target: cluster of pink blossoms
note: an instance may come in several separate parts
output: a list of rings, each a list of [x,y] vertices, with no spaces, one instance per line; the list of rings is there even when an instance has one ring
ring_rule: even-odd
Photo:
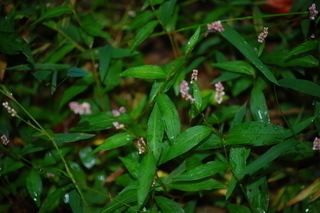
[[[189,101],[190,101],[192,104],[195,100],[189,92],[190,86],[189,88],[189,83],[185,80],[183,80],[180,84],[180,92],[181,96],[184,100]],[[191,84],[195,81],[197,81],[198,77],[198,70],[194,69],[192,73],[190,82]]]
[[[221,104],[223,100],[223,96],[225,95],[224,88],[223,84],[220,82],[219,82],[215,84],[215,101],[219,104]]]
[[[209,32],[223,32],[224,30],[224,28],[222,24],[221,25],[221,21],[217,21],[213,22],[209,24],[207,24],[208,33]]]
[[[87,115],[92,113],[90,104],[88,102],[84,102],[81,104],[77,102],[73,101],[74,102],[70,102],[69,105],[70,110],[71,110],[76,114],[83,115]]]
[[[308,8],[309,10],[309,17],[311,20],[315,20],[315,19],[317,16],[319,12],[318,11],[316,7],[316,4],[314,3]]]
[[[313,142],[313,150],[317,150],[320,151],[320,138],[315,137],[315,138]]]
[[[118,117],[122,114],[126,112],[126,111],[125,107],[122,106],[118,109],[114,109],[112,110],[112,114],[114,117]],[[112,123],[114,124],[113,125],[117,130],[122,129],[125,127],[124,124],[121,123],[117,121],[116,121]]]
[[[265,40],[268,35],[268,27],[264,27],[262,32],[258,35],[258,42],[260,43],[264,43]]]

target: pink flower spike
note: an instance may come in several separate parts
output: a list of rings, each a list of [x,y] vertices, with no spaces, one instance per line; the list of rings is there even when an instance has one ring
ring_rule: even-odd
[[[224,88],[223,84],[220,82],[219,82],[215,84],[215,101],[219,104],[221,104],[223,100],[223,96],[225,95]]]
[[[221,25],[221,21],[217,21],[213,22],[209,24],[207,24],[207,28],[209,32],[223,32],[224,30],[224,28],[222,24]]]
[[[197,81],[198,77],[198,70],[196,69],[194,69],[191,76],[191,80],[190,83],[194,83],[192,82]]]
[[[262,32],[258,35],[258,42],[260,43],[264,43],[266,38],[268,35],[268,27],[264,27]]]
[[[314,3],[308,8],[309,10],[309,17],[311,20],[315,20],[315,19],[319,12],[318,11],[316,7],[316,4]]]
[[[188,101],[194,102],[195,101],[193,97],[189,94],[189,85],[187,81],[183,80],[180,85],[180,93],[183,99],[187,100]]]
[[[315,138],[313,142],[313,150],[317,150],[320,151],[320,138],[315,137]]]

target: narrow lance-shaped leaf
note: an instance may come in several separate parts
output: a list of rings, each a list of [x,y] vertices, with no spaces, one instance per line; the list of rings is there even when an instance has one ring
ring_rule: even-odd
[[[119,147],[124,146],[130,143],[134,138],[133,136],[128,133],[124,132],[125,133],[119,133],[112,136],[106,139],[103,143],[104,144],[99,145],[94,151],[95,152],[101,151],[114,149]]]
[[[110,60],[111,62],[112,47],[108,45],[107,45],[103,47],[98,49],[99,63],[99,73],[101,82],[104,82],[105,77],[106,78],[109,66]]]
[[[227,167],[228,166],[224,163],[220,161],[212,161],[205,164],[198,166],[187,171],[175,177],[174,177],[172,181],[190,181],[202,179],[208,177],[209,177],[217,173],[224,171]]]
[[[154,30],[158,23],[157,21],[151,21],[138,31],[138,32],[131,46],[131,50],[133,50],[139,46],[143,41],[149,37]]]
[[[248,42],[236,31],[229,26],[228,25],[224,25],[224,31],[220,34],[235,47],[262,73],[267,79],[276,84],[278,84],[278,83],[272,72],[269,69],[258,57],[257,53],[255,51],[252,46],[250,46]]]
[[[262,89],[260,89],[260,87],[255,86],[252,90],[250,98],[250,108],[252,116],[253,116],[254,120],[258,121],[267,122],[265,123],[270,122],[266,100]]]
[[[265,177],[263,177],[259,179],[248,185],[247,188],[246,193],[249,201],[251,205],[250,205],[254,210],[254,212],[259,213],[268,212],[269,200],[268,190],[267,181]]]
[[[174,140],[172,145],[166,150],[166,152],[162,154],[161,163],[164,163],[185,153],[197,145],[210,135],[211,131],[212,130],[208,127],[204,126],[195,126],[188,129],[182,133]]]
[[[184,211],[182,207],[177,203],[172,200],[165,197],[159,196],[158,195],[155,199],[157,204],[161,210],[162,212],[183,213],[184,213]]]
[[[195,32],[191,37],[187,43],[186,46],[185,50],[185,54],[187,55],[192,52],[193,49],[197,43],[200,37],[201,29],[202,28],[198,27]]]
[[[286,131],[279,126],[268,123],[266,123],[255,121],[257,122],[248,122],[240,124],[232,128],[227,136],[226,135],[225,141],[226,145],[234,145],[245,144],[255,146],[261,146],[274,144],[283,141],[286,137]]]
[[[75,142],[88,139],[93,137],[95,136],[94,134],[82,133],[56,133],[55,135],[54,133],[54,138],[57,143],[60,144],[66,143]]]
[[[156,102],[149,118],[148,122],[147,135],[147,139],[149,146],[150,149],[154,156],[157,162],[161,152],[160,148],[161,149],[160,143],[162,142],[164,131],[164,126],[163,126],[161,114],[157,104]]]
[[[178,190],[183,191],[191,192],[195,192],[203,190],[209,190],[220,189],[225,188],[225,185],[222,183],[216,180],[212,179],[203,179],[205,180],[195,181],[190,181],[176,182],[169,184],[169,188]]]
[[[38,172],[33,169],[31,169],[26,178],[26,186],[29,193],[34,202],[39,206],[40,204],[40,198],[42,190],[42,181],[40,176]]]
[[[320,86],[317,84],[313,82],[307,80],[290,78],[286,78],[279,80],[279,82],[280,86],[294,90],[300,92],[313,96],[320,97],[320,92],[319,94],[320,88]]]
[[[180,121],[180,119],[178,113],[174,104],[167,95],[163,94],[161,94],[157,97],[156,102],[159,108],[166,133],[169,139],[172,140],[179,134],[181,126]]]
[[[154,177],[156,170],[156,162],[152,153],[153,152],[148,152],[144,157],[140,166],[139,176],[138,180],[138,184],[137,195],[138,205],[141,206],[143,205],[150,191],[154,178]]]
[[[239,73],[241,74],[255,76],[255,71],[253,67],[248,63],[244,61],[238,60],[234,61],[230,61],[215,63],[213,65],[214,67],[222,69],[230,72]]]
[[[125,77],[131,77],[145,79],[164,79],[166,78],[166,74],[162,69],[161,67],[154,65],[142,65],[144,66],[133,67],[126,70],[120,74],[120,76]]]
[[[259,170],[260,169],[264,167],[274,160],[282,154],[285,154],[286,152],[294,147],[294,141],[290,140],[285,141],[276,145],[275,145],[266,152],[259,157],[248,165],[245,169],[241,174],[240,176],[243,177],[248,174],[249,175],[253,174]]]

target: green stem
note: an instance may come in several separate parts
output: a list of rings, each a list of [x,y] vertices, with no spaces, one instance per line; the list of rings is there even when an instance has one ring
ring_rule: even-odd
[[[302,11],[304,12],[295,12],[280,14],[269,14],[258,16],[261,18],[270,18],[287,16],[300,15],[305,15],[309,13],[306,11]],[[257,16],[244,16],[246,17],[230,18],[226,19],[222,19],[219,21],[224,22],[237,21],[254,19]],[[196,28],[199,26],[205,26],[209,23],[201,23],[203,24],[198,24],[185,27],[179,29],[173,32],[179,32],[191,30]],[[155,33],[151,35],[151,37],[155,37],[167,34],[167,32],[158,32],[160,33]]]

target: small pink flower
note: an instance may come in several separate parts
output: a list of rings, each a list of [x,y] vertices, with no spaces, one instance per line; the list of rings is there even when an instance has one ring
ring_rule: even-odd
[[[262,32],[258,35],[258,42],[260,43],[264,43],[266,38],[268,35],[268,27],[264,27]]]
[[[209,32],[223,32],[224,30],[224,28],[222,24],[221,25],[221,21],[217,21],[213,22],[209,24],[207,24],[207,28]]]
[[[190,83],[194,83],[192,82],[197,81],[198,77],[198,70],[194,69],[191,76],[191,80]]]
[[[118,130],[120,129],[124,129],[124,124],[120,123],[116,121],[112,123],[114,127]]]
[[[320,138],[315,137],[315,138],[313,142],[313,150],[317,150],[320,151]]]
[[[91,105],[87,102],[85,102],[81,104],[81,106],[83,110],[83,114],[91,114],[92,113],[91,110]]]
[[[180,93],[183,99],[187,100],[188,101],[194,102],[195,101],[193,97],[189,94],[189,85],[187,81],[183,80],[180,85]]]
[[[308,8],[309,10],[309,17],[311,20],[315,20],[315,19],[319,12],[318,11],[316,7],[316,4],[314,3]]]
[[[80,104],[77,102],[73,102],[75,101],[69,103],[69,105],[70,110],[71,110],[76,114],[83,115],[87,115],[92,113],[90,104],[87,102],[83,102],[85,103]]]
[[[126,112],[126,108],[122,106],[118,109],[113,109],[112,112],[113,116],[116,117],[117,117]]]
[[[122,106],[118,109],[114,109],[112,110],[112,114],[114,117],[118,117],[122,114],[126,112],[126,108]],[[125,127],[124,124],[121,123],[117,121],[115,121],[114,123],[113,121],[113,125],[117,130],[122,129]]]
[[[215,84],[215,101],[219,104],[221,104],[223,100],[223,96],[225,95],[224,88],[223,84],[220,82],[219,82]]]

